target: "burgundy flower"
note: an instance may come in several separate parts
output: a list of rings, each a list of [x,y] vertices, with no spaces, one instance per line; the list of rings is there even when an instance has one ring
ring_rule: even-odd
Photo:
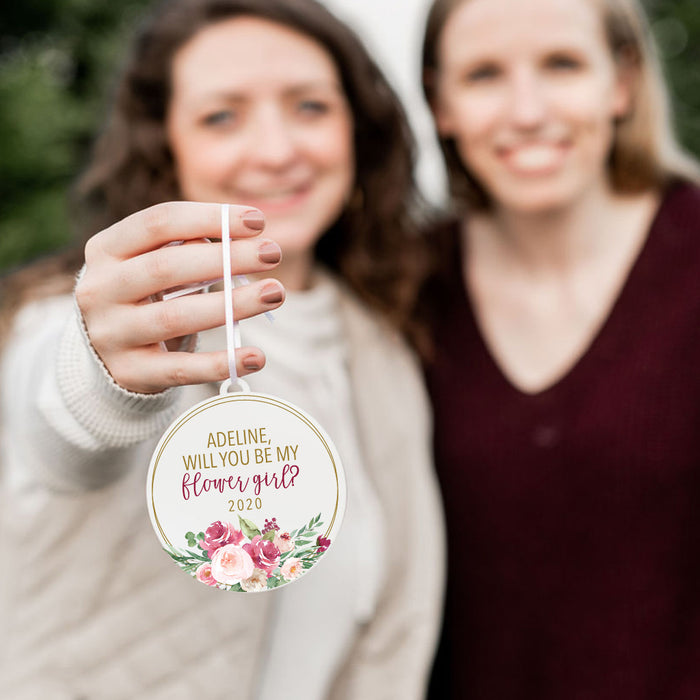
[[[220,521],[216,521],[207,528],[204,540],[199,541],[200,546],[206,551],[210,559],[213,555],[220,547],[231,544],[238,545],[243,539],[243,533],[235,528],[230,522]]]
[[[321,553],[326,551],[329,547],[331,543],[331,540],[318,535],[317,540],[317,547],[316,553]]]
[[[280,528],[276,521],[276,518],[273,517],[271,520],[265,519],[264,526],[262,530],[262,534],[264,535],[271,530],[278,531]]]
[[[272,571],[278,566],[280,559],[280,550],[274,543],[268,540],[264,540],[260,535],[256,535],[250,543],[243,545],[243,549],[250,555],[256,567],[264,571],[269,578],[272,574]]]

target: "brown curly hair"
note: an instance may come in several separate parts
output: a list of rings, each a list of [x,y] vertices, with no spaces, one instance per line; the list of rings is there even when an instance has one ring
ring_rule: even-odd
[[[312,38],[327,50],[337,66],[353,117],[356,170],[354,193],[344,211],[316,245],[316,258],[340,275],[359,297],[399,327],[405,325],[415,293],[421,256],[416,253],[417,220],[422,204],[414,179],[414,142],[400,101],[356,35],[316,0],[165,0],[158,4],[140,28],[117,82],[109,117],[95,145],[90,163],[75,187],[80,223],[79,241],[82,246],[89,236],[132,213],[159,202],[181,199],[174,162],[164,126],[171,92],[171,66],[176,52],[199,31],[213,23],[236,16],[256,16],[290,27]],[[59,268],[74,271],[81,265],[80,253],[64,256]],[[8,287],[17,307],[18,290],[26,286],[20,281]]]

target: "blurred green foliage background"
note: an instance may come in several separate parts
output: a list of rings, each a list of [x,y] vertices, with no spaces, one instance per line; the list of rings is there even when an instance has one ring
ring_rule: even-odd
[[[111,3],[98,0],[24,0],[4,3],[0,13],[0,273],[45,253],[59,249],[71,239],[67,197],[68,188],[84,164],[92,137],[102,120],[111,85],[111,77],[133,25],[149,0],[120,0]],[[700,156],[700,0],[645,0],[671,87],[679,135],[687,148]]]

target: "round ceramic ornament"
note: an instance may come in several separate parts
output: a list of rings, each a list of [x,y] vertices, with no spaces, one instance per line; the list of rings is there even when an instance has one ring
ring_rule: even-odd
[[[163,434],[151,459],[147,480],[147,504],[151,522],[162,546],[178,567],[205,585],[229,591],[252,592],[273,590],[297,580],[322,561],[340,527],[346,505],[346,486],[342,465],[335,446],[319,424],[300,408],[275,396],[250,392],[246,383],[235,375],[235,348],[240,346],[231,303],[226,308],[227,345],[231,378],[222,384],[219,395],[200,402],[179,416]],[[230,247],[224,244],[224,282],[226,297],[231,300]],[[222,205],[222,241],[228,243],[228,207]]]
[[[322,560],[340,526],[346,503],[345,479],[337,450],[321,427],[303,410],[274,396],[246,391],[227,393],[225,384],[220,395],[196,404],[177,419],[163,435],[153,455],[148,473],[147,496],[150,519],[162,546],[180,568],[207,585],[233,591],[251,592],[275,589],[297,579]]]

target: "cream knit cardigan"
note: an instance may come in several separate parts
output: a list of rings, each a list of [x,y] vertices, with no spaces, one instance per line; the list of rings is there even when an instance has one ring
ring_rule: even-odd
[[[16,700],[103,700],[114,699],[183,700],[254,699],[272,627],[273,594],[220,594],[184,576],[161,550],[148,521],[144,495],[145,470],[157,438],[180,411],[212,393],[212,387],[189,387],[152,396],[130,394],[112,383],[87,343],[71,298],[58,297],[22,310],[4,354],[1,375],[2,403],[0,415],[0,551],[2,558],[0,589],[0,697]],[[337,674],[328,697],[334,700],[417,699],[423,697],[439,625],[445,569],[442,518],[431,459],[429,411],[419,371],[407,347],[338,285],[342,322],[347,335],[349,369],[362,456],[370,482],[382,505],[385,575],[376,611],[369,622],[359,626],[346,662]],[[278,697],[304,699],[304,678],[293,677]],[[300,629],[299,642],[313,654],[313,644]]]

